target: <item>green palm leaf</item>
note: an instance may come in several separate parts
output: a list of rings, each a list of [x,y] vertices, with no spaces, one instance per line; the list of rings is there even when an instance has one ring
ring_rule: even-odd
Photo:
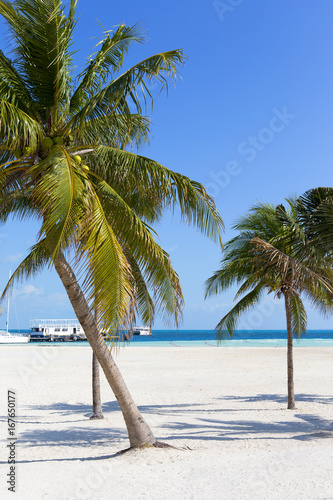
[[[270,244],[259,238],[254,238],[252,241],[254,247],[253,252],[257,261],[257,265],[262,268],[264,272],[272,272],[278,275],[280,280],[286,287],[289,282],[291,288],[300,290],[309,289],[313,284],[325,287],[329,293],[333,293],[333,288],[331,282],[333,275],[329,266],[320,269],[321,275],[317,273],[316,265],[311,269],[306,265]]]
[[[50,108],[54,110],[52,118],[54,124],[56,124],[58,111],[60,104],[69,101],[69,92],[71,88],[70,70],[72,65],[70,49],[73,31],[75,25],[74,16],[76,2],[71,0],[69,17],[64,15],[64,7],[60,0],[17,0],[12,4],[2,1],[0,3],[0,13],[5,18],[16,41],[15,53],[17,57],[15,64],[18,70],[23,77],[33,97],[45,112]]]
[[[220,339],[225,336],[225,329],[231,337],[232,337],[239,318],[242,314],[250,309],[259,302],[264,292],[263,286],[259,285],[252,290],[252,291],[248,293],[241,299],[237,303],[220,321],[217,325],[216,329],[219,335]]]
[[[307,316],[303,302],[298,294],[292,295],[290,300],[291,304],[292,320],[292,327],[293,333],[297,335],[298,337],[302,337],[306,334]]]
[[[178,65],[184,63],[184,56],[181,50],[176,50],[155,55],[134,66],[93,95],[89,100],[75,115],[65,129],[74,128],[79,131],[83,123],[88,120],[99,118],[115,113],[123,114],[128,108],[126,102],[129,98],[136,107],[138,114],[142,112],[137,91],[139,87],[145,100],[147,93],[147,89],[145,85],[145,81],[150,81],[154,78],[161,82],[162,86],[168,86],[167,77],[176,78]]]
[[[0,50],[0,94],[1,98],[6,97],[7,101],[10,101],[36,121],[41,124],[41,119],[35,102],[32,98],[27,88],[23,79],[16,70],[13,65]]]
[[[70,106],[70,112],[74,113],[80,110],[80,109],[94,93],[100,90],[100,86],[101,80],[105,82],[112,74],[122,66],[124,56],[128,51],[132,43],[141,43],[145,41],[145,34],[141,28],[140,24],[137,24],[132,27],[121,25],[110,37],[110,32],[105,32],[105,37],[98,44],[100,47],[96,54],[90,56],[88,64],[78,77],[80,82],[71,99]]]
[[[89,225],[91,232],[84,231],[84,239],[81,234],[84,229],[83,220],[80,226],[81,238],[77,245],[76,264],[84,281],[84,291],[93,308],[98,306],[100,311],[100,322],[102,330],[115,332],[118,326],[126,324],[130,304],[132,300],[133,293],[131,285],[131,269],[111,226],[108,222],[106,214],[98,198],[94,198],[92,212],[86,221]],[[98,303],[95,302],[98,297]]]
[[[0,98],[0,134],[3,139],[2,143],[13,152],[18,148],[22,146],[26,146],[30,148],[30,155],[36,151],[37,145],[39,140],[42,135],[42,131],[39,123],[37,122],[28,114],[12,103],[6,98],[4,99]]]
[[[39,209],[43,215],[43,224],[40,231],[40,237],[45,238],[46,242],[49,246],[53,259],[58,251],[63,252],[69,245],[74,244],[77,227],[81,218],[87,210],[85,203],[88,191],[84,182],[85,178],[79,167],[70,157],[66,151],[62,146],[54,146],[47,158],[34,165],[29,168],[29,173],[32,179],[35,184],[31,194],[35,204]]]
[[[204,234],[213,240],[221,242],[221,232],[224,226],[222,219],[217,210],[213,200],[202,185],[164,167],[155,161],[136,154],[110,147],[100,146],[91,153],[91,160],[95,172],[105,178],[110,185],[117,187],[117,191],[126,199],[128,195],[133,199],[137,194],[136,189],[148,192],[152,199],[163,200],[163,205],[173,209],[178,206],[184,221],[195,226]],[[131,186],[131,190],[126,196],[127,186]]]
[[[133,145],[137,148],[149,142],[149,135],[151,123],[150,118],[135,114],[112,114],[103,117],[90,120],[84,123],[80,130],[79,134],[72,130],[75,135],[76,140],[80,139],[80,142],[84,144],[96,144],[100,143],[115,147],[121,144],[123,149],[127,144]]]
[[[125,253],[127,252],[140,268],[148,284],[154,288],[154,298],[157,308],[163,305],[167,315],[176,315],[178,318],[179,310],[179,300],[183,301],[179,289],[179,281],[169,262],[169,256],[156,242],[154,238],[152,229],[139,218],[136,214],[125,202],[122,197],[105,182],[101,180],[95,186],[96,199],[98,199],[109,223]],[[81,225],[82,231],[81,238],[84,240],[86,236],[84,231],[89,232],[90,228],[90,223],[85,230],[83,224]]]
[[[26,258],[22,261],[12,274],[3,292],[0,300],[2,300],[8,291],[14,284],[23,280],[31,277],[35,277],[49,262],[49,255],[47,249],[43,240],[42,240],[31,248],[29,253]]]
[[[333,188],[317,188],[308,191],[298,199],[297,209],[298,207],[298,219],[307,236],[314,246],[320,251],[332,257],[333,228]]]

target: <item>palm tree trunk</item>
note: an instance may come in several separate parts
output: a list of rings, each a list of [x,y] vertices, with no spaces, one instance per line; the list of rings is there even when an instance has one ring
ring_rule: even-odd
[[[288,409],[295,409],[294,386],[293,363],[293,336],[292,332],[291,309],[290,296],[289,292],[284,294],[285,301],[285,305],[287,325],[287,366],[288,388]]]
[[[92,399],[93,403],[92,412],[90,419],[103,419],[104,417],[102,410],[101,398],[100,383],[100,366],[97,358],[94,352],[92,350]],[[97,325],[99,321],[98,309],[96,306],[94,314]]]
[[[55,268],[66,290],[68,296],[78,319],[83,328],[87,338],[102,368],[112,390],[118,402],[126,424],[131,448],[142,447],[148,445],[156,445],[158,444],[150,428],[142,416],[134,402],[118,368],[114,361],[109,348],[98,330],[97,325],[75,276],[73,271],[62,253],[59,252],[54,262]]]
[[[93,403],[92,414],[90,419],[103,419],[104,417],[102,410],[101,400],[100,381],[100,366],[97,358],[95,353],[93,351],[92,356],[92,395]]]

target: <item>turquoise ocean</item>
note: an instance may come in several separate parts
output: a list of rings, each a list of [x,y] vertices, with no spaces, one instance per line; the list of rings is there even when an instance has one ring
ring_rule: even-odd
[[[286,334],[286,330],[236,330],[232,339],[223,340],[219,343],[215,330],[152,330],[152,336],[134,336],[129,344],[139,346],[177,346],[181,347],[188,346],[217,347],[283,347],[287,345]],[[299,340],[296,335],[294,342],[294,347],[316,347],[333,346],[333,330],[308,330],[305,336]],[[88,346],[88,342],[56,342],[52,343],[44,342],[36,342],[27,344],[27,347],[34,345],[38,345],[79,346]],[[27,334],[30,330],[10,330],[11,333],[16,333]],[[123,343],[128,344],[128,342]]]

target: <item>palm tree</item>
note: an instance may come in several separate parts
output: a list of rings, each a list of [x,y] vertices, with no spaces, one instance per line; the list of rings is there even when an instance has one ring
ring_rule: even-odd
[[[133,43],[142,43],[145,37],[140,26],[120,26],[113,31],[106,31],[81,73],[75,79],[71,49],[75,24],[76,0],[70,0],[67,13],[60,0],[0,0],[0,12],[7,24],[12,43],[11,59],[0,51],[0,221],[5,222],[11,214],[20,218],[37,217],[41,225],[36,244],[12,276],[12,281],[32,275],[47,265],[54,266],[66,290],[77,317],[119,403],[127,426],[131,447],[157,444],[155,437],[139,412],[130,395],[100,331],[109,331],[111,338],[118,327],[130,327],[135,309],[146,323],[151,323],[157,311],[177,324],[181,316],[183,299],[178,277],[171,264],[169,256],[156,242],[151,224],[160,218],[164,209],[179,206],[183,219],[219,243],[223,225],[214,203],[202,185],[128,149],[137,148],[148,140],[151,122],[142,112],[140,101],[152,99],[147,84],[155,79],[162,87],[167,87],[168,79],[174,80],[185,57],[180,49],[154,55],[120,73],[126,54]],[[91,313],[97,306],[99,311],[98,323]]]
[[[232,336],[240,315],[257,304],[265,293],[274,293],[278,298],[284,297],[288,341],[287,354],[288,394],[288,409],[295,409],[293,370],[293,334],[301,336],[306,333],[307,316],[301,294],[307,297],[315,305],[325,311],[332,309],[333,275],[328,261],[309,249],[310,244],[301,228],[297,223],[296,201],[288,200],[289,207],[287,211],[282,204],[277,207],[270,204],[257,204],[233,227],[240,233],[225,245],[225,253],[220,268],[206,282],[206,297],[220,292],[235,284],[240,285],[236,294],[237,304],[221,319],[216,328],[221,336],[227,332]],[[302,261],[298,258],[302,248]]]

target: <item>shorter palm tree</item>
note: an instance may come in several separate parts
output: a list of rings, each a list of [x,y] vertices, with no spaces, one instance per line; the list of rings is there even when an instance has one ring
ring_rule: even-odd
[[[286,315],[288,348],[287,352],[288,380],[288,409],[295,409],[293,370],[293,333],[300,337],[306,333],[307,316],[301,296],[302,294],[321,310],[326,312],[332,309],[333,276],[329,262],[313,248],[297,220],[296,200],[287,200],[289,205],[288,211],[283,205],[259,204],[253,207],[234,227],[240,233],[225,245],[225,254],[220,267],[206,282],[206,297],[219,293],[234,284],[240,285],[236,295],[237,303],[221,320],[216,327],[221,338],[227,333],[232,336],[240,315],[256,305],[266,292],[273,293],[279,298],[284,297]]]

